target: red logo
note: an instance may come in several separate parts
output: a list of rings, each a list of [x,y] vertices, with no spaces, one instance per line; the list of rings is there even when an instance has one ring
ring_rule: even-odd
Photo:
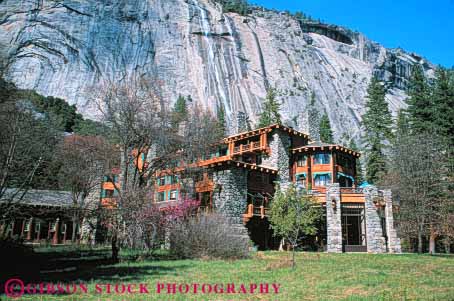
[[[5,284],[4,291],[5,289],[5,293],[8,297],[15,298],[21,297],[24,293],[24,284],[22,280],[18,279],[9,279]]]

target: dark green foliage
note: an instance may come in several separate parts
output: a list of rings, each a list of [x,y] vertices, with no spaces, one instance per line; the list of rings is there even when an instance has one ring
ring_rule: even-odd
[[[179,95],[178,99],[177,100],[174,105],[171,118],[172,126],[177,129],[180,123],[186,120],[188,116],[187,103],[186,98],[183,96]],[[188,99],[189,99],[193,100],[188,95]]]
[[[83,119],[77,120],[73,128],[73,132],[78,135],[83,136],[102,136],[109,139],[111,142],[115,142],[118,140],[114,136],[110,128],[106,125],[100,122],[89,119]]]
[[[418,64],[413,67],[412,75],[410,79],[408,92],[409,98],[407,99],[408,107],[407,111],[410,119],[411,126],[413,130],[420,133],[432,131],[433,127],[434,115],[433,100],[431,96],[430,87],[424,75],[422,67]]]
[[[39,113],[47,114],[51,114],[57,117],[60,123],[63,130],[67,132],[72,132],[75,124],[83,119],[81,114],[77,113],[77,109],[75,105],[70,105],[64,100],[60,98],[56,98],[51,96],[45,97],[39,94],[32,90],[22,90],[18,93],[20,98],[30,100],[33,104]]]
[[[248,15],[250,12],[251,8],[247,0],[217,0],[215,1],[219,3],[222,5],[224,13],[230,12],[237,13],[241,15]]]
[[[226,133],[226,126],[225,111],[223,106],[221,105],[218,107],[217,114],[218,129],[221,135],[224,136]]]
[[[383,85],[377,78],[373,77],[367,91],[368,93],[366,105],[366,112],[363,116],[363,125],[365,129],[365,134],[367,156],[366,171],[366,180],[371,183],[373,183],[378,180],[380,175],[384,173],[386,165],[384,155],[385,141],[393,138],[392,127],[392,117],[385,99],[385,90]]]
[[[320,120],[319,129],[320,134],[320,138],[322,142],[327,143],[333,144],[334,142],[333,134],[328,116],[325,113]]]
[[[274,124],[281,124],[281,116],[279,112],[281,104],[276,100],[276,90],[271,87],[268,91],[265,101],[263,103],[263,109],[259,119],[258,127],[265,127]]]
[[[445,137],[447,142],[452,146],[454,145],[454,71],[440,67],[436,72],[436,77],[432,95],[434,105],[433,112],[433,126],[436,132],[443,137]]]

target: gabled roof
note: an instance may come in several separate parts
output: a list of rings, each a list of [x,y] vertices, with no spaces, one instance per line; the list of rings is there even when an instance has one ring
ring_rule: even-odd
[[[290,135],[303,137],[307,139],[310,139],[308,135],[304,133],[298,131],[290,127],[278,124],[274,124],[269,126],[253,130],[244,132],[226,137],[223,141],[227,142],[244,139],[250,137],[255,136],[261,134],[265,132],[267,133],[272,131],[274,129],[279,129],[290,134]]]
[[[17,189],[13,188],[8,188],[0,201],[4,203],[11,202],[11,204],[31,205],[36,206],[70,207],[73,204],[71,192],[65,191],[41,190],[36,190],[32,189],[28,190],[22,198],[22,191],[17,193]]]
[[[337,144],[329,144],[318,141],[317,142],[313,142],[305,146],[300,147],[292,149],[292,154],[310,151],[329,150],[335,150],[349,154],[350,154],[358,158],[362,155],[358,152],[345,147]]]

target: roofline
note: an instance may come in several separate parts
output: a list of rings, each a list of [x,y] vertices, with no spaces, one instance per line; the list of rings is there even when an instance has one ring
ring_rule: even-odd
[[[204,168],[213,168],[218,166],[229,165],[234,167],[238,167],[262,172],[274,174],[277,174],[278,170],[272,168],[244,162],[233,160],[227,160],[215,163],[214,163],[204,166]]]
[[[290,127],[279,124],[276,123],[268,126],[249,131],[247,131],[233,135],[229,136],[225,138],[224,139],[225,142],[232,141],[245,138],[266,132],[270,132],[274,129],[280,129],[291,134],[304,137],[310,140],[310,136],[302,132],[296,130]]]
[[[316,146],[306,145],[306,146],[295,148],[291,150],[293,154],[300,152],[321,149],[319,150],[324,150],[325,148],[329,150],[338,150],[352,155],[358,158],[362,155],[358,152],[345,147],[337,144],[328,144],[330,145]]]

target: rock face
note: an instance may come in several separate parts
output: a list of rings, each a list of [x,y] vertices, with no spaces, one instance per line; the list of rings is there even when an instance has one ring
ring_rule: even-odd
[[[430,77],[434,67],[421,57],[398,50],[388,50],[359,33],[335,26],[315,24],[303,24],[287,14],[256,9],[250,16],[241,16],[233,13],[223,14],[220,6],[209,0],[56,0],[0,1],[0,50],[10,58],[6,76],[20,87],[35,89],[40,93],[64,98],[77,105],[86,115],[95,115],[94,109],[88,101],[90,92],[103,82],[123,80],[132,74],[147,78],[159,79],[164,97],[173,103],[179,95],[191,95],[195,101],[214,111],[223,106],[232,129],[237,129],[235,113],[239,111],[246,112],[255,123],[268,87],[275,87],[282,102],[282,113],[287,123],[298,128],[301,114],[314,92],[317,109],[329,115],[336,139],[346,133],[357,138],[360,132],[359,124],[364,108],[366,89],[372,74],[376,74],[386,81],[388,89],[387,99],[393,112],[404,106],[405,89],[412,64],[422,64]]]

